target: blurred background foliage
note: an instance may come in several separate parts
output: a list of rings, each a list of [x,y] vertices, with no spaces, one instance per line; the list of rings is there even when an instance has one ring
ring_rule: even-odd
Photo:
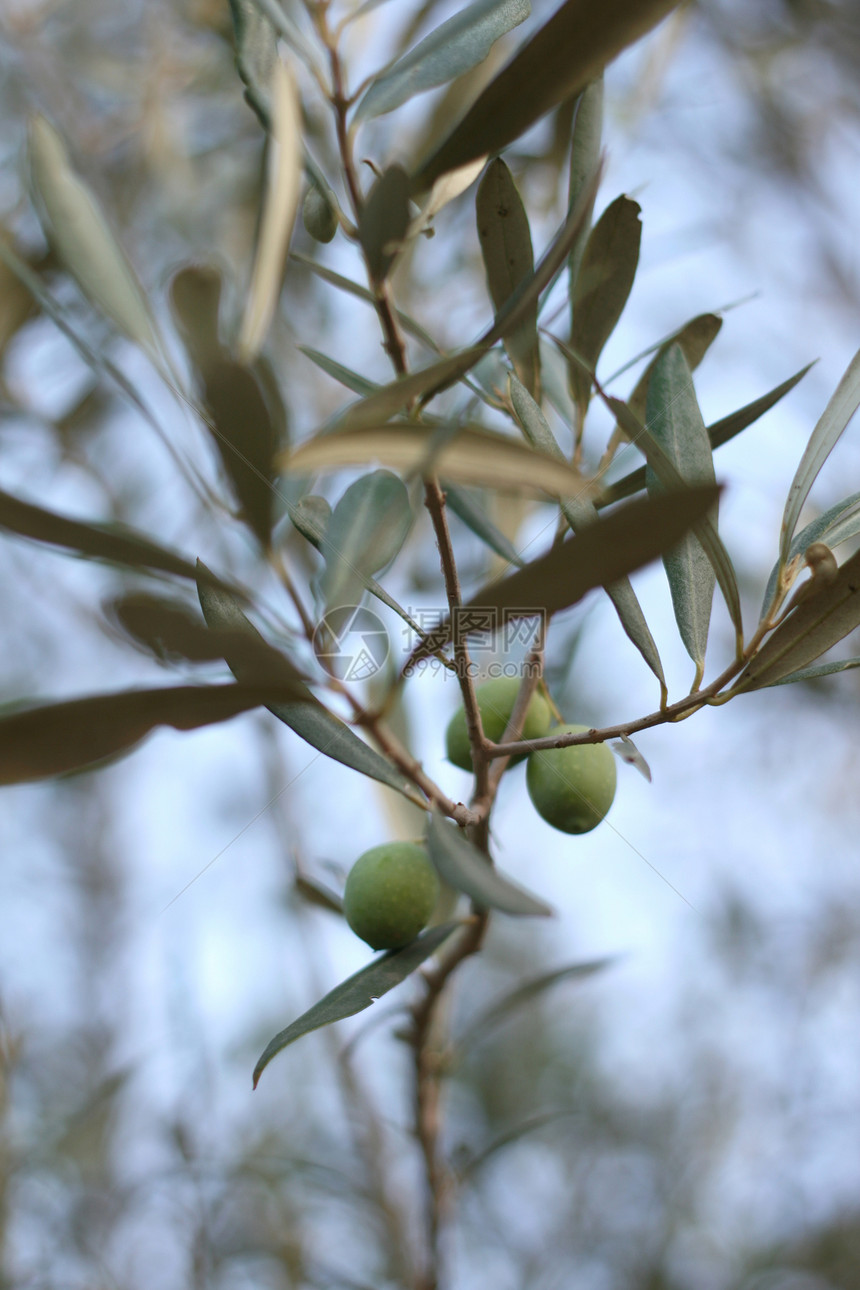
[[[333,885],[318,817],[322,779],[299,780],[259,717],[203,741],[164,734],[122,766],[52,785],[6,791],[0,823],[5,946],[0,954],[0,1284],[14,1288],[388,1287],[412,1283],[410,1207],[421,1181],[409,1151],[407,1065],[394,1010],[307,1041],[253,1099],[248,1072],[262,1040],[351,964],[332,916],[303,902],[293,880],[307,850]],[[859,907],[847,876],[856,857],[856,673],[830,687],[791,687],[734,725],[711,724],[725,757],[698,768],[711,785],[671,812],[680,832],[712,828],[700,812],[733,813],[732,789],[757,794],[780,781],[774,812],[805,811],[809,834],[796,842],[836,863],[833,882],[815,882],[804,868],[789,900],[725,865],[697,881],[697,911],[675,916],[670,968],[639,980],[629,959],[488,1015],[509,990],[591,946],[587,929],[575,923],[549,943],[531,929],[496,927],[482,961],[467,964],[456,995],[445,1135],[460,1187],[449,1252],[457,1286],[651,1290],[851,1290],[860,1282]],[[263,138],[235,73],[227,0],[4,0],[0,6],[0,234],[25,254],[92,349],[121,368],[214,488],[218,469],[200,432],[163,396],[142,361],[85,304],[46,247],[28,197],[23,151],[26,114],[37,108],[61,125],[164,319],[168,276],[189,260],[224,270],[227,318],[238,315],[253,243]],[[691,231],[681,212],[662,237],[727,246],[753,287],[767,283],[775,333],[793,338],[776,380],[817,354],[806,319],[828,317],[857,334],[860,266],[852,197],[860,171],[860,12],[850,0],[706,0],[686,8],[608,79],[610,152],[658,141],[666,164],[708,196],[711,217]],[[72,512],[132,523],[185,550],[212,551],[265,596],[266,576],[176,471],[172,456],[104,372],[94,372],[0,263],[1,486]],[[156,666],[121,650],[98,605],[118,588],[114,571],[2,540],[2,696],[60,694],[159,676]],[[341,404],[344,394],[300,355],[297,341],[343,355],[368,378],[385,376],[386,362],[367,320],[295,262],[269,346],[299,435]],[[397,278],[398,300],[444,342],[467,333],[488,306],[467,202],[446,214],[444,259],[429,259],[423,242]],[[429,0],[409,8],[382,4],[354,26],[348,48],[357,76],[369,73],[452,10]],[[565,203],[565,108],[512,152],[536,221]],[[367,133],[373,155],[412,154],[457,106],[443,91]],[[799,267],[751,236],[740,213],[761,203],[790,219],[809,294],[797,291]],[[188,898],[164,906],[273,800],[260,824]],[[754,835],[742,869],[760,859],[772,879],[792,831],[773,822],[780,841]],[[337,174],[322,106],[306,96],[311,145],[330,177]],[[722,128],[706,128],[684,102],[697,75],[714,89]],[[429,555],[413,548],[413,585],[436,576]],[[649,811],[688,789],[680,769]],[[362,812],[361,796],[344,786],[338,811]],[[766,575],[768,553],[749,552],[749,575]],[[655,742],[665,759],[687,726]],[[292,250],[319,254],[299,226]],[[713,757],[713,743],[674,755]]]

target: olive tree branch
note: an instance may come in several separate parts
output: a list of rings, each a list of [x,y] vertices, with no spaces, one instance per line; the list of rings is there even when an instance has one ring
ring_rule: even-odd
[[[735,696],[734,692],[720,693],[743,669],[747,663],[756,653],[763,638],[774,626],[769,616],[761,622],[739,658],[733,661],[709,686],[687,695],[674,703],[640,718],[612,726],[556,736],[549,735],[539,739],[488,743],[487,755],[490,759],[576,745],[601,743],[666,723],[685,719],[706,706],[720,704]]]
[[[426,1268],[418,1282],[418,1290],[438,1290],[441,1259],[441,1235],[453,1198],[454,1175],[445,1165],[439,1149],[441,1088],[447,1067],[447,1048],[442,1007],[449,978],[464,960],[480,949],[488,923],[488,910],[476,910],[471,921],[443,952],[435,969],[425,974],[426,994],[412,1009],[412,1044],[415,1075],[415,1130],[424,1161],[427,1180],[427,1209],[428,1255]]]

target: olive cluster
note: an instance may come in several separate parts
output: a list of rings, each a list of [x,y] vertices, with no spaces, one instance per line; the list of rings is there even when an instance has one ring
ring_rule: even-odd
[[[554,828],[573,835],[589,832],[601,822],[612,805],[616,788],[616,769],[614,756],[606,744],[581,744],[562,748],[543,750],[528,755],[526,778],[528,793],[539,815]],[[476,696],[484,734],[495,743],[500,741],[509,722],[520,687],[519,678],[497,678],[477,687]],[[584,733],[589,727],[575,724],[552,725],[551,707],[540,693],[532,695],[520,737],[528,740],[569,733]],[[462,706],[452,718],[446,731],[446,749],[449,760],[462,769],[472,770],[472,763],[465,714]],[[511,765],[524,758],[513,757]]]
[[[376,950],[398,949],[412,941],[426,926],[439,898],[440,886],[436,871],[424,847],[414,842],[391,842],[371,848],[359,857],[349,873],[344,894],[344,913],[351,929]],[[604,819],[615,797],[616,769],[614,756],[606,744],[582,744],[533,752],[527,756],[526,782],[529,796],[539,815],[551,826],[570,835],[590,832]],[[520,687],[518,678],[497,678],[481,685],[475,690],[484,734],[495,743],[501,740],[509,722]],[[532,697],[525,716],[521,739],[540,739],[550,734],[583,733],[589,727],[575,724],[552,724],[552,711],[545,697],[537,691]],[[465,713],[462,707],[453,716],[446,730],[446,752],[449,760],[463,770],[473,770]],[[511,759],[511,765],[523,760],[522,756]]]

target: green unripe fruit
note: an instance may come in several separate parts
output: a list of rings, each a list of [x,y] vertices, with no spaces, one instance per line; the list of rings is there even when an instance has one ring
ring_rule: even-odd
[[[404,842],[391,842],[371,848],[357,859],[348,876],[344,894],[344,912],[350,928],[375,950],[400,948],[415,939],[427,924],[438,899],[440,886],[436,872],[424,848],[416,844]]]
[[[485,735],[494,742],[500,742],[508,723],[521,685],[520,677],[491,679],[477,687],[476,696]],[[446,732],[446,749],[448,760],[465,771],[473,770],[465,713],[461,706],[451,719]],[[541,738],[549,730],[551,719],[550,708],[541,694],[535,693],[532,697],[527,711],[521,738],[526,739]],[[511,758],[511,765],[523,758]]]
[[[560,831],[573,834],[587,833],[598,825],[610,809],[616,790],[616,768],[614,755],[606,744],[584,744],[562,748],[539,751],[530,755],[527,767],[527,790],[537,811],[546,822]],[[550,734],[583,733],[590,728],[582,725],[566,724],[554,728]]]
[[[305,229],[314,240],[323,243],[329,243],[335,236],[338,226],[337,216],[328,199],[317,187],[313,186],[308,189],[303,203],[302,216]]]

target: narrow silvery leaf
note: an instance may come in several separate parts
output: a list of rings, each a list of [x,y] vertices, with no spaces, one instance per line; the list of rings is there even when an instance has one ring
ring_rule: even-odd
[[[273,519],[274,490],[274,456],[280,444],[269,404],[255,369],[234,361],[225,355],[208,364],[202,373],[203,399],[210,429],[241,510],[242,516],[264,548],[269,544]]]
[[[527,18],[531,10],[530,0],[479,0],[460,11],[427,36],[386,71],[376,77],[359,104],[353,123],[393,111],[414,96],[443,84],[471,70],[485,59],[496,41]]]
[[[282,469],[300,474],[380,462],[403,474],[415,471],[451,479],[458,483],[501,488],[530,493],[541,492],[553,496],[580,494],[589,490],[590,484],[571,466],[556,461],[505,435],[470,426],[443,427],[443,437],[433,428],[420,424],[370,426],[338,433],[317,435],[280,460]]]
[[[318,550],[321,546],[324,534],[333,510],[325,497],[314,495],[305,495],[294,505],[288,503],[287,510],[290,520],[298,531]]]
[[[413,191],[427,191],[439,176],[481,156],[499,153],[551,109],[576,94],[599,75],[610,60],[658,23],[675,5],[678,0],[605,0],[598,6],[591,0],[567,0],[494,78],[447,137],[418,169],[413,180]]]
[[[110,605],[112,614],[130,636],[161,660],[201,662],[223,659],[229,654],[236,670],[242,672],[243,684],[280,690],[283,698],[303,702],[312,699],[301,675],[285,656],[270,647],[258,636],[251,635],[238,626],[230,628],[211,628],[199,612],[193,611],[182,601],[149,593],[131,592],[120,597]]]
[[[266,129],[270,128],[272,107],[270,86],[275,65],[278,60],[277,45],[277,35],[271,22],[252,0],[229,0],[234,27],[237,69],[245,87],[245,97]]]
[[[825,664],[817,665],[791,674],[771,683],[775,685],[780,685],[815,680],[844,671],[860,667],[860,658],[853,658]]]
[[[195,579],[195,564],[155,542],[147,536],[125,526],[83,521],[64,516],[0,491],[0,528],[20,536],[78,553],[82,555],[141,570],[154,570],[185,578]]]
[[[664,488],[674,490],[680,487],[682,480],[677,468],[656,438],[631,413],[624,401],[605,395],[601,397],[631,443],[636,444],[646,457],[649,467]],[[743,637],[742,616],[737,580],[731,560],[725,547],[709,517],[705,515],[691,526],[695,532],[714,570],[735,629],[739,649]]]
[[[714,505],[719,491],[714,487],[699,487],[679,490],[675,493],[631,502],[598,524],[588,526],[578,535],[551,548],[549,552],[510,575],[485,585],[465,604],[464,609],[493,614],[496,625],[542,614],[548,617],[579,602],[589,590],[612,583],[650,562],[676,543]],[[414,661],[444,646],[451,637],[451,622],[446,619],[412,655]]]
[[[496,158],[487,168],[477,192],[476,209],[478,233],[490,293],[497,315],[517,288],[534,272],[534,257],[528,218],[521,198],[509,169],[501,158]],[[521,381],[532,393],[536,393],[539,376],[539,357],[537,323],[537,301],[518,327],[506,334],[505,347]]]
[[[163,371],[165,364],[153,317],[142,288],[92,192],[73,169],[63,140],[43,116],[31,118],[29,133],[29,154],[32,179],[47,218],[49,236],[65,266],[91,301],[130,339],[140,346]]]
[[[353,392],[363,397],[368,397],[380,388],[378,384],[369,380],[313,348],[299,344],[298,349],[320,368]]]
[[[624,630],[660,683],[661,692],[665,692],[665,678],[658,650],[637,597],[628,578],[622,577],[605,585],[605,590],[617,613]],[[580,534],[590,525],[601,522],[598,512],[591,501],[585,497],[568,501],[561,499],[561,509],[569,526],[574,534]]]
[[[220,271],[209,266],[186,265],[175,274],[170,283],[169,300],[174,323],[191,360],[198,369],[202,369],[219,358],[222,350],[219,334],[219,314],[222,284]]]
[[[554,283],[581,231],[589,219],[600,177],[599,173],[595,173],[588,188],[583,192],[573,208],[569,210],[564,221],[536,267],[534,273],[522,281],[503,307],[499,310],[492,326],[482,337],[482,343],[489,346],[510,334],[519,324],[527,319],[542,293]]]
[[[846,504],[841,514],[831,520],[821,535],[821,540],[825,542],[831,547],[835,547],[856,536],[860,533],[860,495],[854,494],[849,504]]]
[[[332,509],[325,497],[314,495],[304,495],[297,504],[287,503],[287,513],[294,526],[317,550],[321,550],[325,531],[332,514]],[[365,576],[360,584],[406,622],[414,632],[417,626],[400,604],[392,598],[373,577]]]
[[[447,505],[485,544],[503,559],[517,566],[522,566],[524,561],[508,538],[497,527],[473,498],[470,492],[456,487],[448,481],[443,481]]]
[[[434,812],[430,816],[427,838],[427,848],[430,858],[445,883],[467,895],[479,906],[519,916],[549,916],[553,912],[551,907],[499,872],[488,858],[468,840],[462,830]]]
[[[628,578],[623,577],[606,585],[606,591],[616,610],[624,630],[660,683],[665,689],[665,679],[658,651],[637,598]],[[560,460],[564,458],[550,427],[539,408],[523,385],[512,375],[510,379],[510,394],[515,413],[524,431],[535,446]],[[587,497],[561,500],[561,510],[571,530],[576,534],[589,525],[599,521],[597,510]]]
[[[191,730],[221,722],[268,702],[278,687],[232,684],[215,686],[186,686],[122,691],[50,703],[0,716],[0,785],[28,782],[84,770],[132,749],[158,726],[169,726],[179,730]]]
[[[837,503],[795,535],[785,559],[785,566],[789,565],[795,558],[803,554],[811,544],[817,541],[826,541],[832,548],[856,533],[854,522],[859,521],[860,491]],[[771,607],[783,562],[778,560],[771,571],[763,598],[761,616]]]
[[[267,1046],[256,1065],[253,1077],[254,1087],[268,1064],[278,1053],[304,1035],[324,1026],[357,1014],[403,981],[434,953],[461,924],[455,921],[428,929],[403,949],[388,952],[343,982],[294,1022],[276,1035]]]
[[[781,560],[785,561],[801,510],[813,483],[827,458],[860,404],[860,350],[853,358],[811,435],[788,494],[782,525],[780,551]]]
[[[238,341],[239,356],[247,363],[259,355],[274,314],[281,288],[288,247],[296,215],[302,177],[302,122],[299,95],[292,71],[278,58],[272,72],[272,122],[267,144],[266,181],[253,272]]]
[[[375,297],[366,287],[347,278],[312,259],[299,253],[291,252],[290,259],[306,268],[324,281],[349,294],[371,305],[375,305]],[[406,313],[397,309],[396,316],[403,329],[418,340],[429,350],[438,353],[439,348],[436,342],[425,329]]]
[[[584,248],[571,303],[571,324],[570,347],[592,370],[596,367],[606,342],[617,324],[631,291],[638,264],[641,235],[640,206],[623,194],[605,210],[592,230]],[[580,411],[586,406],[590,391],[590,377],[580,364],[571,364],[570,373],[571,391]]]
[[[720,419],[709,426],[709,435],[713,449],[728,442],[739,433],[757,420],[796,386],[815,363],[810,363],[766,394],[751,402],[735,412]]]
[[[327,609],[359,602],[367,578],[384,568],[393,560],[403,545],[412,522],[412,512],[406,487],[397,476],[386,470],[378,470],[355,481],[346,491],[335,507],[325,530],[320,549],[326,563],[321,588]]]
[[[653,371],[662,354],[673,344],[679,344],[691,372],[697,368],[722,328],[722,319],[716,314],[703,314],[692,319],[681,328],[668,340],[662,344],[638,381],[627,402],[631,412],[639,419],[646,417],[647,393]]]
[[[251,4],[270,21],[274,29],[292,50],[299,55],[306,66],[315,71],[319,80],[321,72],[315,50],[296,24],[287,16],[279,0],[250,0]]]
[[[689,484],[713,484],[715,480],[711,447],[694,391],[691,373],[680,346],[674,344],[657,361],[650,379],[647,406],[647,421],[649,432],[662,448],[682,479]],[[695,534],[687,534],[677,546],[665,552],[663,558],[669,582],[676,619],[684,645],[697,667],[697,677],[701,676],[704,664],[715,584],[715,570]],[[658,496],[663,486],[654,472],[649,471],[648,492]]]
[[[836,576],[815,592],[809,595],[782,621],[741,674],[735,686],[738,690],[754,689],[771,685],[805,667],[860,625],[860,551],[849,558],[838,570]]]
[[[380,284],[387,276],[395,258],[403,243],[410,225],[409,184],[408,177],[402,167],[393,164],[376,180],[360,213],[359,220],[359,236],[371,279]]]
[[[352,405],[344,413],[338,424],[340,430],[352,430],[385,422],[419,399],[426,398],[433,392],[455,382],[480,360],[487,348],[482,344],[443,358],[427,367],[404,376],[382,387],[360,402]]]
[[[764,395],[707,427],[712,450],[722,446],[760,418],[793,388],[809,370],[811,365],[807,365],[792,377]],[[645,470],[644,466],[607,486],[595,503],[600,507],[633,495],[646,487]],[[641,422],[641,418],[633,412],[628,402],[628,409],[635,421]],[[635,433],[632,437],[625,433],[625,437],[635,441]]]
[[[573,209],[582,194],[587,188],[599,166],[603,121],[603,79],[602,74],[583,90],[577,102],[572,131],[569,182],[569,208]],[[571,251],[568,262],[569,282],[569,298],[573,300],[580,265],[590,226],[590,220],[584,226]]]
[[[480,174],[487,159],[482,156],[460,168],[441,176],[434,184],[426,200],[421,207],[420,214],[410,227],[409,235],[415,235],[448,204],[468,188]]]
[[[277,702],[266,705],[271,713],[293,730],[301,738],[324,755],[403,793],[411,800],[421,804],[420,798],[394,766],[355,734],[352,729],[332,713],[309,693],[304,701]],[[243,631],[265,643],[261,635],[242,611],[233,596],[198,579],[198,595],[207,624],[214,628]],[[231,657],[224,658],[228,665],[241,680],[241,662]],[[200,570],[205,572],[205,566],[198,562]]]
[[[511,373],[508,377],[509,389],[512,407],[519,423],[530,443],[542,452],[562,462],[566,459],[551,429],[538,404],[516,375]]]

